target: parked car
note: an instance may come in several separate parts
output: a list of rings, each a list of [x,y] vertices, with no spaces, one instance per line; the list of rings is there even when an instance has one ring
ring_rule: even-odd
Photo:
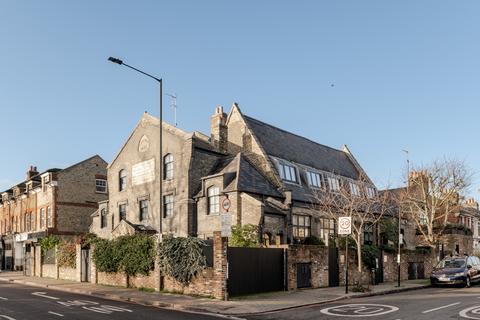
[[[480,281],[480,259],[475,256],[469,256],[465,255],[460,257],[448,257],[439,262],[432,272],[430,278],[432,286],[460,284],[466,287],[470,287],[472,283]]]

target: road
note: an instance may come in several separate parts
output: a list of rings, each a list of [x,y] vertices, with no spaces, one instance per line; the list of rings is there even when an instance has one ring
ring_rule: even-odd
[[[480,319],[480,285],[469,288],[433,288],[388,295],[339,301],[335,303],[311,307],[307,307],[247,318],[251,320],[265,320],[310,319],[318,320],[327,319],[331,320],[354,319],[404,320],[408,319],[423,320],[458,319]]]
[[[108,300],[94,297],[39,288],[10,283],[0,283],[0,320],[24,320],[53,319],[57,320],[66,319],[70,320],[77,319],[110,319],[119,319],[123,320],[132,319],[139,319],[146,320],[151,319],[174,320],[208,320],[219,319],[218,317],[196,314],[187,313],[115,301]]]

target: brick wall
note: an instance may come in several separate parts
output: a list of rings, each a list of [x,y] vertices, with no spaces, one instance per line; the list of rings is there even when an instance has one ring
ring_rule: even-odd
[[[288,268],[288,289],[293,290],[297,289],[297,263],[311,263],[311,278],[312,288],[328,287],[328,247],[301,245],[292,245],[288,247],[288,256],[287,260]]]

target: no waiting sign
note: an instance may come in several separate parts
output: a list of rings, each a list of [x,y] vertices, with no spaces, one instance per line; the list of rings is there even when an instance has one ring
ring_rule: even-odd
[[[351,233],[351,226],[352,220],[351,222],[351,217],[339,217],[338,226],[338,234],[341,235],[350,235]]]

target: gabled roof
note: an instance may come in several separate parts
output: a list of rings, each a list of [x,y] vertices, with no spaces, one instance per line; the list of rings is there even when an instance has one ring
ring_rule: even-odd
[[[226,192],[236,191],[256,194],[275,197],[283,197],[281,193],[273,186],[268,181],[248,160],[242,153],[239,153],[235,156],[226,156],[218,160],[209,175],[210,176],[225,175],[227,184],[224,190]]]
[[[286,131],[250,117],[243,115],[246,123],[268,155],[305,165],[321,170],[334,173],[343,176],[354,179],[358,179],[359,173],[357,169],[345,152],[315,142],[295,134]]]

